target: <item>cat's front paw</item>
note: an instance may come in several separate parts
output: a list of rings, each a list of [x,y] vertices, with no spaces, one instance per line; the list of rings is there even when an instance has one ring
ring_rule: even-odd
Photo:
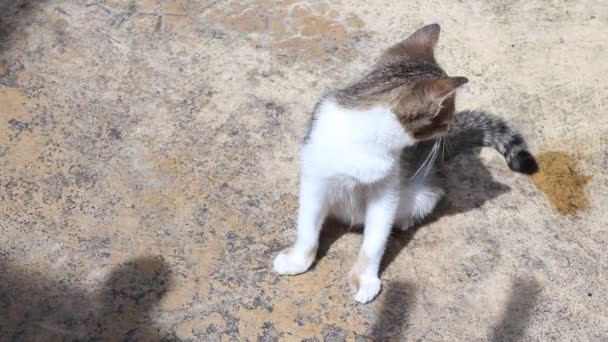
[[[354,290],[356,291],[354,298],[356,301],[364,304],[369,302],[373,300],[379,293],[381,288],[381,282],[379,278],[375,277],[359,277],[357,284],[357,286]]]
[[[274,260],[274,271],[282,275],[294,275],[306,272],[314,260],[314,253],[309,253],[305,254],[297,253],[291,248],[287,248],[279,253]]]

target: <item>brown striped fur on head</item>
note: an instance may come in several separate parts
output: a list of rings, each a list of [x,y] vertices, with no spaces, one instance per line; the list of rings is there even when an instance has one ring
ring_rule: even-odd
[[[448,126],[455,110],[455,97],[454,93],[457,87],[467,82],[467,79],[463,77],[447,77],[449,78],[429,79],[416,80],[408,91],[402,91],[392,106],[392,109],[407,130],[418,140],[424,140],[432,138],[447,132]]]
[[[455,90],[467,82],[465,77],[449,77],[437,63],[434,57],[434,49],[439,38],[440,28],[436,23],[419,29],[406,39],[387,49],[381,56],[379,61],[370,72],[360,80],[338,91],[333,94],[340,104],[347,107],[361,109],[377,106],[387,106],[391,108],[407,131],[411,133],[417,140],[426,140],[445,134],[454,112]]]

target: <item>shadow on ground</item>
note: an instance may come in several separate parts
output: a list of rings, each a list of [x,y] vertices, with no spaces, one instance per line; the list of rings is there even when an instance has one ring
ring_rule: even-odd
[[[514,278],[511,291],[504,310],[499,321],[490,330],[488,341],[496,342],[515,341],[522,341],[526,339],[526,331],[532,318],[533,310],[538,301],[538,296],[542,290],[540,284],[534,279]],[[402,341],[407,335],[408,324],[411,310],[414,306],[414,301],[416,289],[412,284],[405,282],[393,282],[386,285],[380,298],[381,303],[379,312],[373,325],[369,337],[374,341]]]
[[[488,340],[495,342],[512,341],[521,341],[525,340],[525,333],[531,319],[532,314],[542,288],[538,282],[534,279],[524,279],[516,278],[513,282],[511,293],[508,300],[500,321],[493,327]]]
[[[132,260],[117,267],[111,272],[100,292],[88,294],[63,280],[52,280],[37,272],[27,273],[0,260],[2,272],[0,279],[0,341],[93,340],[120,341],[149,341],[174,340],[170,334],[156,328],[149,314],[170,289],[171,277],[169,267],[161,257],[148,257]]]
[[[35,9],[37,4],[44,0],[0,0],[0,86],[15,87],[18,85],[18,73],[24,69],[24,67],[21,61],[11,59],[3,56],[5,51],[9,51],[11,47],[18,39],[17,31],[22,31],[32,24]]]
[[[487,167],[481,161],[478,153],[473,153],[460,156],[449,162],[445,170],[447,195],[438,205],[434,212],[423,222],[405,231],[394,228],[386,250],[381,267],[381,272],[388,267],[413,238],[417,231],[426,225],[443,217],[466,212],[480,207],[485,203],[509,191],[509,187],[495,181]],[[323,226],[322,234],[316,263],[325,256],[333,244],[342,236],[354,230],[334,220],[330,219]]]
[[[28,20],[36,4],[37,4],[45,0],[0,0],[0,48],[7,48],[4,45],[13,32],[26,26]]]
[[[416,290],[414,286],[405,282],[392,282],[385,285],[382,301],[379,312],[372,328],[370,336],[374,341],[387,341],[398,340],[400,336],[404,336],[408,326],[409,315],[414,303],[415,293]]]

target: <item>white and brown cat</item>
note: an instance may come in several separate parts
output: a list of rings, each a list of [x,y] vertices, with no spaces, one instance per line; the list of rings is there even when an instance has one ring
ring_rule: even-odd
[[[355,293],[355,300],[364,303],[371,301],[380,291],[379,267],[391,229],[396,226],[406,229],[430,213],[444,194],[441,184],[441,164],[457,153],[479,146],[491,146],[503,154],[512,170],[530,175],[539,169],[520,135],[511,129],[499,117],[476,111],[455,112],[454,99],[457,88],[468,82],[465,77],[449,77],[435,61],[433,51],[440,33],[439,25],[434,24],[423,27],[404,40],[385,51],[370,71],[360,79],[342,88],[327,93],[316,106],[301,151],[301,176],[296,240],[293,246],[282,251],[274,260],[274,270],[280,274],[293,275],[307,271],[315,259],[322,224],[327,216],[332,216],[350,225],[364,225],[363,242],[357,259],[350,272],[349,282]]]

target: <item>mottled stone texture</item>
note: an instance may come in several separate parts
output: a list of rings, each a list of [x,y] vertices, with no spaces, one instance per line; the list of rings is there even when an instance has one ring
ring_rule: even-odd
[[[437,1],[338,1],[86,0],[0,0],[0,341],[101,340],[266,341],[420,340],[427,341],[608,341],[608,221],[605,202],[608,195],[608,121],[606,114],[608,99],[608,4],[605,0],[559,1]],[[470,82],[460,95],[458,107],[480,107],[500,113],[528,137],[533,152],[566,152],[577,162],[580,174],[593,176],[584,188],[589,208],[572,216],[562,216],[528,178],[509,171],[501,156],[490,150],[457,159],[450,168],[450,193],[431,221],[412,231],[394,234],[383,267],[384,288],[378,300],[367,305],[355,304],[345,280],[362,236],[334,223],[326,224],[320,258],[311,272],[295,277],[277,277],[270,268],[273,255],[292,241],[297,203],[298,146],[309,111],[324,89],[358,75],[381,50],[426,23],[439,22],[443,29],[436,56],[450,74],[467,76]]]

